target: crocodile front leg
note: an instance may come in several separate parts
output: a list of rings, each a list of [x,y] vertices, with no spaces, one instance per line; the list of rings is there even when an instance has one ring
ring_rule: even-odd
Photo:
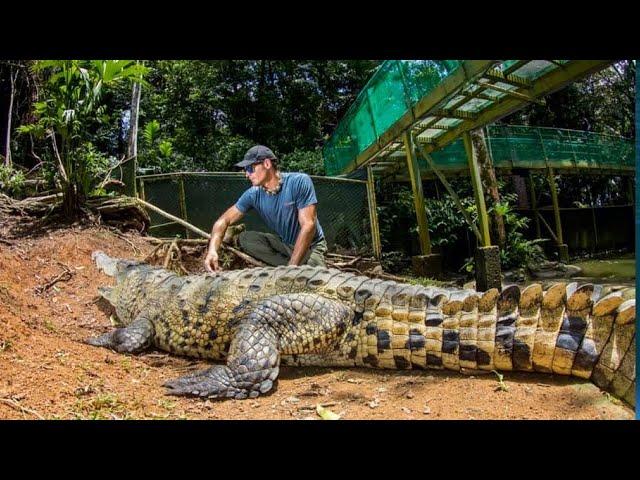
[[[95,337],[87,339],[85,343],[96,346],[111,348],[121,353],[134,353],[139,352],[147,348],[151,345],[154,333],[154,327],[151,321],[143,317],[139,317],[127,327],[122,328],[118,328],[111,332]]]
[[[254,398],[271,390],[279,372],[280,354],[297,353],[322,353],[336,348],[337,343],[353,316],[353,311],[341,303],[311,294],[290,294],[270,297],[257,304],[253,311],[239,322],[235,335],[231,343],[226,366],[218,366],[164,383],[171,395],[192,395],[211,398],[228,398],[243,399],[249,397]]]

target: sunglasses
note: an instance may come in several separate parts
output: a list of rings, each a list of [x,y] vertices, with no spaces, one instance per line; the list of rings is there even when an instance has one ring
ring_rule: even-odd
[[[249,174],[255,173],[254,172],[254,166],[255,166],[260,164],[264,162],[262,161],[249,165],[244,167],[245,172]]]

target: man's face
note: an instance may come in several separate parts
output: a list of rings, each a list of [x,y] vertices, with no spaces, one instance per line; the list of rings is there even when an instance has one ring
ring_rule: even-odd
[[[253,186],[261,186],[269,179],[268,174],[271,167],[271,162],[269,158],[264,160],[253,164],[251,166],[245,167],[245,175],[251,182]]]

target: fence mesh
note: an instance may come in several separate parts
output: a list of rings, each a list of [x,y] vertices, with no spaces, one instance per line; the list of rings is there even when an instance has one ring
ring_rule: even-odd
[[[323,156],[327,175],[339,175],[350,171],[354,168],[356,158],[379,139],[386,131],[406,114],[424,97],[431,92],[447,77],[460,67],[462,60],[388,60],[383,62],[362,90],[323,147]],[[490,143],[496,168],[544,168],[547,164],[556,168],[597,168],[608,169],[634,166],[635,156],[633,142],[623,138],[578,131],[520,126],[505,126],[491,125],[489,129]],[[463,170],[467,169],[463,143],[459,140],[432,154],[435,164],[444,170]],[[517,70],[518,77],[530,80],[537,78],[566,61],[542,61],[531,61]],[[482,109],[489,100],[483,99],[472,99],[458,109],[474,114]],[[508,60],[501,63],[497,68],[504,70],[515,64],[516,60]],[[449,119],[438,122],[453,125],[460,123],[461,119]],[[459,97],[455,97],[449,103],[455,103]],[[422,169],[428,166],[422,162]]]
[[[173,215],[185,219],[190,223],[204,231],[210,232],[214,222],[223,212],[236,202],[240,196],[250,185],[243,174],[220,172],[210,173],[179,173],[160,175],[139,176],[138,180],[146,201]],[[324,232],[329,248],[334,250],[338,247],[361,251],[371,251],[371,237],[366,182],[356,180],[311,176],[318,201],[318,218]],[[151,232],[158,236],[194,236],[182,226],[154,212],[150,212],[151,220]],[[246,225],[247,230],[262,231],[269,231],[255,211],[249,211],[240,222]],[[181,188],[181,181],[184,186],[184,208],[180,206]]]

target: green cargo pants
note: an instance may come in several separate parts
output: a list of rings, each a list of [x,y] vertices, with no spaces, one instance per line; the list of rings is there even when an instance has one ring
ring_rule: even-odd
[[[271,266],[287,265],[293,252],[293,247],[283,243],[279,237],[270,233],[251,231],[244,231],[238,235],[238,244],[243,251],[253,257],[262,261]],[[301,265],[318,266],[326,267],[324,256],[327,250],[327,242],[323,239],[312,246],[302,260]]]

